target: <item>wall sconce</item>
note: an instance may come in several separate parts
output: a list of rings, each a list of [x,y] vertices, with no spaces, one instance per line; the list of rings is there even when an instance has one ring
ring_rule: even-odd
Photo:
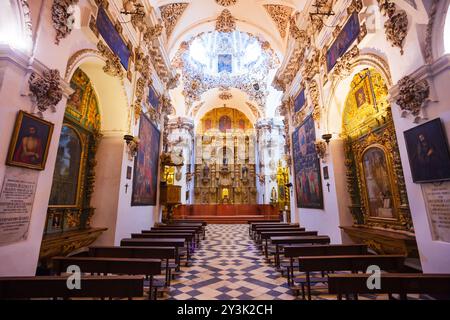
[[[333,136],[332,134],[324,134],[323,136],[322,134],[322,139],[325,140],[325,141],[328,146]]]
[[[128,153],[129,159],[131,162],[136,155],[138,151],[139,141],[139,139],[138,138],[131,135],[126,135],[125,134],[124,139],[126,142],[128,149]]]

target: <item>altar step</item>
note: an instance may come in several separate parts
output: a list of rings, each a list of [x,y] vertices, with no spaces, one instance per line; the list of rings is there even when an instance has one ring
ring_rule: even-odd
[[[177,220],[183,220],[187,221],[192,220],[200,220],[205,221],[209,224],[247,224],[249,220],[266,220],[267,217],[263,215],[239,215],[241,216],[233,215],[225,215],[221,216],[213,215],[194,215],[196,216],[176,217]]]

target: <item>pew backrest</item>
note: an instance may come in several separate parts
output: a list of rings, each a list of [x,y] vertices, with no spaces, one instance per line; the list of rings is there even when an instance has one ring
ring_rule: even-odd
[[[107,297],[122,298],[135,298],[144,296],[144,276],[116,276],[112,277],[84,276],[81,277],[81,290],[70,290],[67,285],[68,276],[40,276],[38,277],[0,277],[0,299],[22,299],[45,298],[103,298]]]

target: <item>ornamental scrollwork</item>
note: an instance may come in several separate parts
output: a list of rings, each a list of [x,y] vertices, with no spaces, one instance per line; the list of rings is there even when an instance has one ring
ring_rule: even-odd
[[[75,21],[74,13],[71,9],[71,6],[77,4],[79,0],[54,0],[51,8],[52,12],[52,18],[53,26],[56,31],[55,44],[59,45],[60,40],[68,36],[71,32],[73,28],[73,25]]]
[[[216,26],[215,30],[219,32],[228,33],[230,33],[236,30],[236,20],[228,9],[224,9],[217,19]]]
[[[401,54],[404,55],[404,42],[406,37],[408,33],[408,29],[409,23],[407,13],[403,10],[397,10],[397,7],[393,1],[389,0],[377,0],[379,4],[381,11],[388,19],[385,24],[385,29],[387,40],[393,45],[391,46],[400,48]]]
[[[99,41],[98,45],[97,43],[97,48],[102,56],[106,59],[106,63],[104,67],[103,66],[103,71],[107,74],[114,77],[117,77],[123,80],[124,74],[120,61],[119,57],[112,52],[102,41]]]
[[[419,121],[421,117],[420,115],[429,98],[430,94],[430,87],[428,81],[425,79],[418,81],[413,78],[406,76],[398,82],[399,93],[397,99],[396,97],[396,102],[402,111],[402,117],[406,117],[409,113],[415,117],[415,122]]]
[[[44,71],[42,77],[35,72],[31,73],[28,82],[31,95],[33,101],[39,110],[38,114],[42,117],[43,112],[44,112],[50,108],[54,112],[56,111],[55,108],[57,104],[61,101],[63,92],[60,83],[60,72],[56,69]]]
[[[161,13],[161,17],[164,23],[164,24],[166,31],[167,38],[169,38],[171,35],[179,20],[189,5],[189,3],[172,3],[163,6],[159,8]]]
[[[226,7],[235,5],[237,2],[237,0],[216,0],[216,3],[222,6]]]

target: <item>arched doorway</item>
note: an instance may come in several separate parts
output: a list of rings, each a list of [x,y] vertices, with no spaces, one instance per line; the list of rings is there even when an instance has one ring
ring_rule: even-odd
[[[350,210],[354,220],[354,225],[367,228],[367,233],[357,232],[353,229],[345,229],[353,239],[361,240],[380,253],[402,253],[417,256],[417,251],[414,234],[398,145],[388,95],[388,88],[381,74],[373,68],[363,70],[354,76],[350,85],[350,91],[346,99],[343,114],[342,131],[341,135],[344,141],[347,186],[351,201]],[[372,234],[370,230],[385,230],[385,240]],[[396,233],[405,235],[396,239],[385,241]]]

